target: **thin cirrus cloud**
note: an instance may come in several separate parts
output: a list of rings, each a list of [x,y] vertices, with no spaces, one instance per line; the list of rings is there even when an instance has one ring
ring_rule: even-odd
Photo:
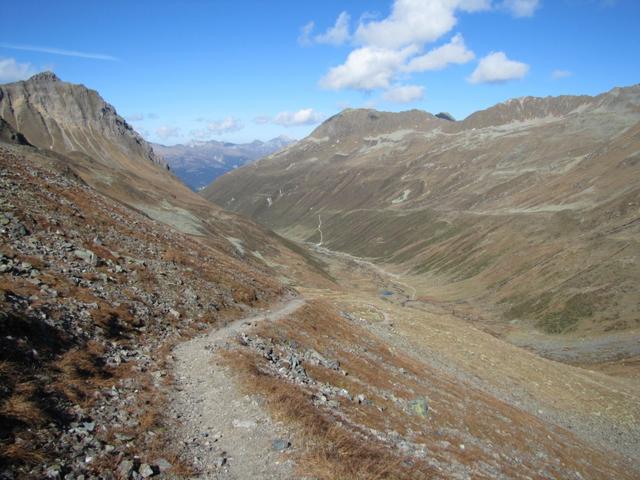
[[[509,59],[504,52],[492,52],[480,60],[477,67],[468,79],[469,83],[474,84],[490,83],[494,84],[503,83],[508,81],[521,79],[526,76],[530,68],[527,64]]]
[[[12,82],[26,79],[38,72],[30,63],[18,63],[14,58],[0,58],[0,82],[4,83],[7,82]]]
[[[466,64],[477,58],[472,49],[467,46],[462,33],[457,33],[441,44],[428,49],[428,45],[436,43],[452,31],[458,23],[459,14],[487,11],[504,11],[517,18],[532,16],[540,6],[540,0],[393,0],[389,15],[383,18],[362,17],[351,33],[349,26],[350,17],[347,12],[340,13],[334,25],[321,35],[313,35],[314,23],[310,22],[303,27],[299,43],[307,45],[322,43],[339,45],[350,41],[353,46],[343,63],[330,68],[318,83],[321,88],[329,90],[341,90],[348,89],[369,92],[382,89],[384,99],[402,101],[406,98],[421,99],[416,86],[411,84],[413,95],[398,95],[398,85],[417,73],[438,71],[456,65]],[[505,54],[505,58],[489,58],[480,63],[471,77],[471,83],[497,83],[524,77],[529,67],[522,63],[507,59]]]
[[[0,43],[0,48],[45,53],[57,55],[82,58],[89,59],[109,61],[120,61],[117,57],[110,55],[99,53],[94,53],[63,49],[52,47],[42,46],[20,45],[16,44]]]
[[[324,120],[325,115],[311,108],[305,108],[294,112],[284,111],[279,113],[272,117],[268,116],[259,116],[254,118],[254,122],[257,124],[269,124],[269,123],[286,127],[291,127],[316,124]]]

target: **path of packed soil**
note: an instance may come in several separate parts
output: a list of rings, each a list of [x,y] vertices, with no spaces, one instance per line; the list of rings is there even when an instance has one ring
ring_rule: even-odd
[[[234,378],[216,357],[219,349],[240,333],[261,321],[275,321],[288,315],[302,306],[306,302],[301,298],[293,298],[268,310],[235,321],[219,329],[181,344],[174,351],[176,383],[176,390],[172,403],[172,411],[182,426],[177,435],[183,450],[189,452],[190,459],[203,474],[197,478],[212,479],[272,479],[277,480],[294,478],[293,463],[288,457],[296,446],[287,444],[292,441],[290,434],[283,425],[274,423],[263,409],[259,398],[244,394]]]

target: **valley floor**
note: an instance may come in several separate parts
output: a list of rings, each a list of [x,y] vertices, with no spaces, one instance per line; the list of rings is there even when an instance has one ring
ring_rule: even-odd
[[[434,478],[637,478],[640,471],[640,385],[634,375],[615,376],[550,360],[501,340],[466,321],[450,305],[426,300],[425,293],[405,279],[368,262],[316,246],[314,253],[340,285],[335,288],[296,287],[306,300],[293,300],[280,309],[250,317],[178,347],[174,354],[179,389],[173,401],[173,412],[183,412],[183,452],[211,478],[288,478],[423,478],[427,473]],[[291,412],[292,398],[303,413]],[[378,447],[383,461],[373,461]],[[296,431],[294,448],[288,446]],[[196,438],[204,432],[215,437]],[[345,446],[344,434],[351,437]]]

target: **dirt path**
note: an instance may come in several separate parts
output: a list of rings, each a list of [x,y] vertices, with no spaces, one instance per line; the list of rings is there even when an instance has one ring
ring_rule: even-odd
[[[265,312],[255,314],[235,321],[222,328],[179,345],[174,351],[176,380],[177,386],[171,408],[183,425],[177,437],[193,462],[204,474],[197,478],[212,479],[294,479],[292,461],[287,459],[287,453],[296,446],[287,447],[290,437],[283,425],[274,423],[261,407],[260,399],[243,394],[234,379],[216,358],[216,351],[235,336],[260,321],[274,321],[291,314],[306,302],[301,298],[294,298]]]

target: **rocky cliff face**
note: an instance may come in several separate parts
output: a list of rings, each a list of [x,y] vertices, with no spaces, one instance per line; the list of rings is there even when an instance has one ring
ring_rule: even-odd
[[[64,154],[80,152],[103,162],[125,162],[138,160],[162,164],[163,160],[154,153],[151,147],[116,111],[113,106],[104,101],[97,92],[80,85],[63,82],[52,72],[44,72],[36,75],[27,80],[0,86],[0,116],[17,131],[23,134],[30,143],[41,148]]]

